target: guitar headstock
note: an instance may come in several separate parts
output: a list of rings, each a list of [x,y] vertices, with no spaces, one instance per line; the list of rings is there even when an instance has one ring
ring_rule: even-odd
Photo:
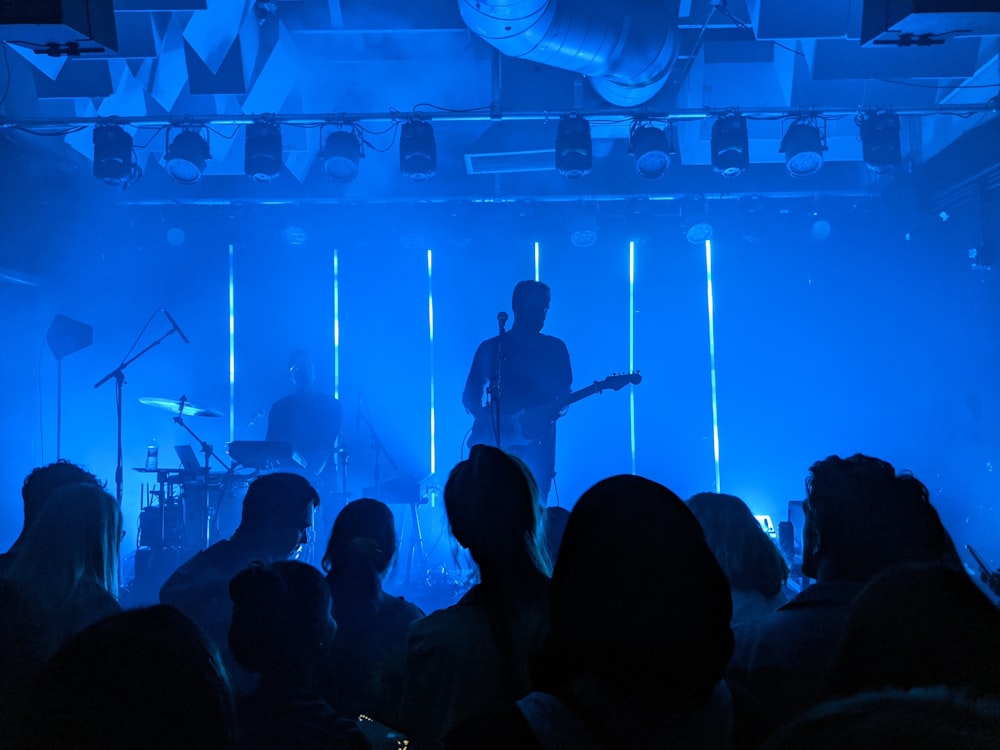
[[[593,383],[597,392],[605,390],[619,390],[629,384],[638,385],[642,380],[641,374],[637,371],[629,373],[613,374],[603,380]]]

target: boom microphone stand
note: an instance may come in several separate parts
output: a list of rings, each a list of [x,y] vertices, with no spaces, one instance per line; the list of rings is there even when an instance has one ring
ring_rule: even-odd
[[[117,367],[94,384],[95,390],[114,377],[116,385],[117,457],[115,477],[117,503],[121,505],[123,498],[123,458],[122,435],[122,409],[123,387],[125,383],[125,369],[132,363],[157,346],[172,334],[179,331],[175,325],[169,331],[161,336],[130,358],[124,359]]]

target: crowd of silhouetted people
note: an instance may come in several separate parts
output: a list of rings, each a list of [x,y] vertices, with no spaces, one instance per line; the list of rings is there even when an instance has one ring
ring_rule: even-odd
[[[543,749],[604,750],[638,748],[995,748],[1000,742],[1000,611],[966,571],[923,483],[884,461],[863,455],[823,458],[808,469],[799,554],[789,560],[739,497],[701,492],[685,502],[663,485],[637,475],[612,476],[593,485],[567,511],[542,507],[534,479],[521,461],[493,447],[477,446],[449,474],[443,500],[452,536],[474,561],[475,581],[452,605],[429,613],[382,588],[397,552],[398,536],[390,507],[372,497],[347,502],[336,519],[318,567],[291,558],[306,540],[320,496],[305,478],[292,473],[263,474],[249,485],[237,531],[186,560],[163,584],[156,606],[123,609],[118,600],[122,513],[97,476],[66,460],[35,469],[23,481],[24,528],[11,549],[0,557],[0,748],[288,748]]]

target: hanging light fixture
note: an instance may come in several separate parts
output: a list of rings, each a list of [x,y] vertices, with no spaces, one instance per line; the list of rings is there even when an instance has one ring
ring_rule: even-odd
[[[782,140],[779,152],[785,154],[786,168],[789,174],[794,177],[803,177],[818,173],[824,166],[823,152],[827,150],[825,135],[818,126],[815,118],[798,118],[789,127]]]
[[[561,116],[558,126],[555,144],[555,167],[558,172],[568,178],[576,179],[589,173],[592,169],[593,157],[591,131],[589,122],[584,118],[575,114]]]
[[[747,170],[750,164],[748,131],[746,118],[735,112],[717,118],[713,124],[711,136],[711,161],[713,169],[724,177],[734,177],[740,175]]]
[[[93,133],[94,155],[93,171],[94,177],[110,185],[123,185],[130,181],[135,169],[132,138],[121,126],[108,124],[95,126]]]
[[[256,121],[246,126],[245,139],[244,173],[254,181],[260,183],[269,183],[280,174],[283,166],[283,146],[280,126],[275,123]]]
[[[166,171],[173,180],[181,184],[194,184],[200,181],[207,164],[207,160],[211,158],[208,141],[195,129],[185,128],[173,140],[169,141],[170,130],[168,127],[167,136],[169,144],[164,158]]]
[[[411,120],[401,125],[399,155],[400,171],[415,181],[424,181],[433,175],[436,170],[436,145],[433,127],[429,122],[418,120]]]
[[[888,110],[870,110],[860,113],[855,120],[859,128],[863,151],[863,159],[870,169],[877,173],[886,173],[902,163],[900,136],[900,123],[898,115]]]
[[[635,168],[638,175],[647,179],[656,179],[664,175],[671,165],[670,146],[668,137],[664,130],[656,127],[649,123],[644,123],[634,120],[630,129],[629,154],[635,158]]]
[[[322,155],[324,172],[330,180],[340,183],[348,183],[353,181],[359,173],[359,160],[363,157],[362,142],[353,128],[352,128],[335,130],[327,136]]]

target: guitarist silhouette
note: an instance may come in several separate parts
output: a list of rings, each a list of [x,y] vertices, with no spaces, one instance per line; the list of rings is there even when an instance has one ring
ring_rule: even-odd
[[[545,503],[555,472],[555,420],[566,406],[571,392],[572,374],[568,350],[561,339],[541,333],[550,304],[551,294],[548,286],[537,281],[521,281],[515,287],[512,298],[514,321],[511,329],[481,343],[477,349],[469,372],[462,398],[464,407],[475,419],[468,445],[483,444],[496,445],[526,462],[538,485],[540,498]],[[506,316],[501,314],[501,332]]]

